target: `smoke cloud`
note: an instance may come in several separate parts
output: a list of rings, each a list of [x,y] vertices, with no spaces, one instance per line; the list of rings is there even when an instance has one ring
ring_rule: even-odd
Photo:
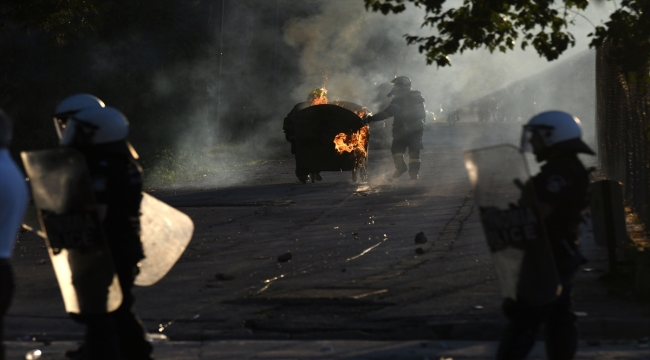
[[[388,82],[396,76],[403,75],[412,78],[414,89],[422,91],[428,109],[444,119],[447,111],[462,107],[469,109],[479,100],[489,98],[505,104],[504,93],[515,94],[527,88],[533,97],[529,113],[522,111],[517,120],[523,121],[535,111],[558,109],[573,112],[581,118],[590,138],[594,135],[594,71],[580,72],[579,68],[589,67],[594,54],[588,51],[587,34],[609,14],[608,4],[595,3],[586,13],[573,15],[575,23],[570,29],[577,39],[577,46],[567,51],[559,61],[550,62],[538,56],[534,49],[512,51],[505,54],[479,50],[451,56],[452,67],[426,66],[424,55],[419,53],[416,46],[406,46],[404,34],[427,34],[432,29],[420,27],[425,14],[422,10],[410,6],[404,13],[388,16],[366,11],[362,0],[293,1],[292,0],[228,2],[221,32],[215,18],[214,32],[218,35],[208,57],[184,66],[175,73],[167,71],[158,75],[155,81],[155,91],[161,96],[174,92],[179,79],[185,77],[205,79],[193,81],[204,87],[204,95],[197,97],[196,105],[184,121],[188,126],[175,144],[177,149],[196,149],[198,144],[210,147],[214,151],[202,151],[202,168],[227,168],[229,163],[246,163],[270,154],[288,153],[288,146],[283,140],[282,120],[294,104],[305,100],[309,92],[317,87],[326,86],[331,100],[344,100],[359,103],[378,113],[387,103]],[[481,132],[466,138],[465,149],[481,142]],[[475,121],[475,114],[467,113],[461,121]],[[515,139],[520,130],[513,124],[510,138]],[[220,179],[211,185],[223,185]],[[220,40],[225,45],[222,55]]]

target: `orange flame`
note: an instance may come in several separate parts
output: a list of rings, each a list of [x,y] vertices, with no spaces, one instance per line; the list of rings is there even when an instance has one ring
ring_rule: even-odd
[[[322,88],[314,90],[310,95],[310,100],[311,106],[317,105],[328,104],[327,94],[327,90],[324,86]]]
[[[358,111],[353,111],[356,115],[363,119],[364,118],[372,114],[370,112],[366,107],[362,107],[362,110]]]
[[[362,119],[363,119],[368,116],[372,115],[372,114],[367,108],[362,106],[360,110],[353,110],[347,107],[346,107],[344,103],[337,100],[337,101],[332,102],[331,104],[339,106],[347,109],[353,112]]]
[[[358,132],[353,133],[349,139],[347,134],[343,133],[336,135],[333,141],[335,145],[335,148],[339,154],[343,154],[345,152],[354,152],[361,157],[366,157],[367,155],[366,145],[367,145],[369,126],[367,125],[361,128]]]

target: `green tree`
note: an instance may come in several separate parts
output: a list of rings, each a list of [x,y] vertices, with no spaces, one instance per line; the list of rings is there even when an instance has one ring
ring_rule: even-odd
[[[94,0],[0,0],[0,27],[5,28],[18,27],[29,33],[42,31],[48,34],[56,42],[62,44],[69,42],[73,38],[77,38],[94,31],[94,28],[99,20],[100,8]]]
[[[480,48],[487,48],[490,52],[497,51],[505,52],[519,46],[523,49],[531,46],[542,56],[550,61],[556,59],[568,48],[575,45],[575,38],[568,28],[577,16],[591,4],[588,0],[464,0],[456,7],[452,7],[447,0],[364,0],[367,9],[385,14],[399,13],[405,10],[408,3],[424,9],[426,14],[422,27],[429,27],[434,30],[434,34],[427,36],[406,35],[408,44],[418,44],[420,52],[425,54],[428,64],[436,63],[439,67],[451,65],[449,55]],[[644,73],[650,58],[650,0],[622,0],[604,23],[594,27],[594,31],[588,35],[591,39],[590,47],[600,47],[606,43],[612,46],[611,60],[629,74]]]

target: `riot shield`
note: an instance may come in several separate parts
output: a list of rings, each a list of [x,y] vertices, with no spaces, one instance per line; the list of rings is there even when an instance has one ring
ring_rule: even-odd
[[[67,312],[84,314],[110,312],[116,310],[122,302],[122,293],[100,222],[94,198],[94,193],[84,157],[75,150],[67,148],[58,148],[43,151],[23,152],[21,155],[29,181],[39,221],[62,294]]]
[[[365,168],[367,162],[369,133],[365,118],[346,108],[338,105],[329,104],[312,106],[298,112],[294,123],[296,142],[296,167],[310,173],[324,171],[356,171]],[[344,106],[351,107],[350,103],[345,102]]]
[[[31,200],[25,211],[22,223],[22,227],[27,230],[36,233],[39,237],[45,238],[45,233],[42,231],[38,214],[38,210],[35,206]]]
[[[194,228],[192,220],[186,215],[146,193],[142,193],[143,197],[140,207],[141,217],[141,240],[145,256],[143,260],[138,263],[139,273],[135,280],[134,284],[138,286],[149,286],[154,284],[164,277],[180,257],[191,240]],[[45,234],[41,229],[38,217],[38,210],[33,206],[29,206],[23,221],[23,227],[45,238]]]
[[[476,201],[497,277],[503,297],[525,302],[532,305],[548,304],[556,299],[561,289],[552,253],[532,184],[525,158],[516,147],[509,145],[503,145],[465,152],[464,156],[465,164]]]
[[[135,285],[142,286],[150,286],[162,279],[178,260],[191,240],[194,228],[192,220],[185,214],[147,194],[143,193],[141,205],[141,237],[145,258],[138,263],[139,273],[135,280]]]

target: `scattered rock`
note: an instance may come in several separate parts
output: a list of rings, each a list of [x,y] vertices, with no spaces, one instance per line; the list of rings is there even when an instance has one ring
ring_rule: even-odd
[[[217,273],[215,276],[216,279],[225,281],[234,280],[235,277],[233,275],[222,273]]]
[[[421,247],[417,247],[419,248],[415,249],[415,253],[419,255],[424,254],[425,252],[425,250]]]
[[[33,360],[40,359],[42,354],[41,350],[37,349],[29,351],[25,355],[25,359],[28,360]]]
[[[346,272],[346,268],[344,268],[340,271],[342,272]]]
[[[352,232],[353,237],[354,236],[358,236],[359,234],[356,232]]]
[[[482,305],[478,305],[474,306],[474,308],[480,310],[484,308]]]
[[[279,256],[278,255],[277,261],[280,262],[288,262],[292,259],[292,255],[290,252],[286,252],[288,253],[283,254]]]
[[[148,341],[153,343],[165,341],[168,339],[166,335],[157,333],[148,333],[146,336],[146,337]]]
[[[415,243],[418,244],[422,244],[427,243],[428,239],[426,237],[423,232],[419,232],[415,237]]]
[[[41,259],[40,261],[39,259],[39,264],[43,265],[47,263],[47,261],[43,259]]]

